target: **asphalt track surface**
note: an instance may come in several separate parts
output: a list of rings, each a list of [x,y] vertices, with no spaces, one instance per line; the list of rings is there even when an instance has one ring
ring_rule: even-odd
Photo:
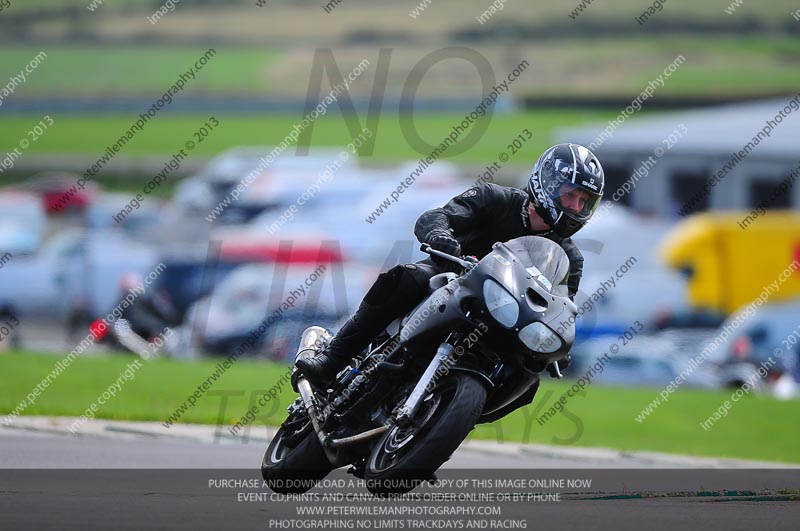
[[[0,529],[468,529],[471,523],[477,528],[620,529],[800,529],[800,469],[708,469],[677,460],[666,468],[645,468],[654,464],[628,458],[598,459],[591,455],[571,456],[459,450],[438,475],[438,484],[418,487],[415,499],[382,501],[346,498],[368,496],[362,482],[340,469],[328,477],[329,484],[312,489],[313,499],[290,500],[240,481],[259,481],[258,467],[265,447],[263,440],[212,444],[207,441],[143,436],[122,430],[111,436],[79,436],[0,428]],[[319,507],[320,515],[299,515],[300,507]]]

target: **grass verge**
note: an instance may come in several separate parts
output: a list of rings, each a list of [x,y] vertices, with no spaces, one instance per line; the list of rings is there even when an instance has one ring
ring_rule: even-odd
[[[797,401],[779,401],[763,396],[747,395],[733,405],[728,415],[706,432],[699,425],[732,395],[727,391],[678,390],[643,423],[636,422],[635,417],[657,394],[657,389],[612,388],[593,385],[568,401],[563,412],[541,425],[537,420],[572,383],[546,380],[543,384],[534,403],[491,425],[478,426],[470,438],[517,442],[583,446],[600,446],[628,450],[645,450],[694,455],[791,462],[800,462],[797,441],[800,434],[800,409]],[[117,395],[100,407],[96,417],[107,419],[165,421],[175,410],[215,369],[216,360],[205,360],[193,363],[157,359],[144,365],[133,380],[123,384]],[[240,360],[228,370],[182,418],[180,422],[233,425],[269,389],[273,387],[288,366]],[[79,416],[115,381],[133,359],[126,356],[76,359],[22,414]],[[0,412],[4,415],[12,411],[55,365],[60,357],[18,352],[0,354]],[[286,405],[295,397],[288,385],[283,385],[276,400],[271,400],[257,414],[256,428],[262,424],[277,425],[284,419]]]
[[[454,157],[443,156],[446,160],[488,164],[502,151],[506,151],[512,163],[530,165],[551,142],[555,129],[592,122],[606,122],[618,113],[562,109],[554,109],[535,113],[499,114],[492,116],[487,129],[473,146]],[[135,122],[136,114],[127,115],[54,116],[55,124],[24,152],[21,156],[68,154],[98,157]],[[191,157],[208,157],[235,146],[278,145],[302,118],[299,113],[258,115],[251,116],[214,114],[221,124],[190,153]],[[187,140],[197,140],[193,135],[209,118],[208,113],[196,115],[165,113],[147,123],[144,130],[118,152],[125,156],[169,156],[181,149]],[[430,152],[419,153],[407,141],[401,128],[399,114],[386,112],[381,115],[375,131],[375,148],[373,154],[362,154],[363,162],[419,159]],[[431,145],[438,145],[464,117],[464,113],[428,113],[415,117],[413,122],[420,137]],[[343,146],[352,138],[341,115],[333,111],[314,122],[310,143],[312,147]],[[11,150],[41,118],[25,114],[10,114],[3,117],[3,126],[0,130],[0,149]],[[506,147],[527,127],[533,136],[515,155]],[[360,113],[359,118],[365,126],[366,114]],[[463,149],[457,144],[450,148],[451,152]],[[477,124],[469,128],[471,133]],[[291,148],[287,153],[295,154]]]

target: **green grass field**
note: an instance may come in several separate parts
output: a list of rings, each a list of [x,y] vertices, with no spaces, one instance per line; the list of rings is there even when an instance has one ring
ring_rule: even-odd
[[[43,50],[46,55],[19,90],[27,97],[58,94],[63,97],[68,94],[89,97],[96,95],[134,95],[145,93],[155,96],[164,92],[171,86],[182,72],[188,71],[211,46],[141,47],[114,47],[104,48],[80,46],[57,46],[43,44],[38,46],[6,47],[0,53],[0,79],[16,74]],[[209,62],[198,72],[194,80],[187,83],[187,91],[202,93],[226,91],[247,92],[270,91],[269,81],[264,74],[278,53],[264,48],[228,48],[209,58]]]
[[[763,27],[769,29],[786,26],[792,21],[790,14],[799,7],[794,0],[772,0],[768,2],[743,2],[732,16],[724,12],[732,0],[672,0],[642,28],[633,20],[651,4],[626,0],[606,0],[589,4],[575,20],[568,16],[580,2],[509,2],[483,26],[474,19],[492,4],[485,0],[438,0],[429,4],[422,14],[413,19],[409,13],[418,3],[360,0],[342,1],[331,14],[321,9],[327,2],[298,2],[294,0],[270,0],[266,9],[256,7],[254,0],[235,0],[211,2],[184,2],[154,26],[145,19],[164,3],[156,0],[106,0],[93,12],[86,9],[87,3],[69,0],[18,0],[3,16],[36,12],[40,21],[33,27],[41,34],[80,30],[82,34],[111,39],[128,39],[132,37],[173,38],[221,38],[260,41],[340,42],[353,34],[384,32],[401,36],[412,42],[440,38],[461,30],[469,29],[502,31],[509,22],[522,24],[534,28],[556,28],[572,35],[604,25],[629,33],[645,32],[669,23],[673,29],[698,21],[719,28]],[[64,16],[58,8],[71,8],[71,17]]]
[[[511,160],[510,164],[528,165],[550,144],[556,128],[610,119],[616,113],[558,109],[532,113],[494,114],[486,132],[473,147],[450,160],[488,165],[526,127],[534,135]],[[101,155],[106,147],[130,127],[137,115],[101,115],[89,117],[53,116],[55,124],[22,155],[78,154],[93,157]],[[220,124],[191,154],[195,157],[211,157],[228,148],[243,145],[277,145],[302,118],[299,114],[249,116],[216,114]],[[143,130],[119,152],[126,156],[149,156],[168,155],[178,150],[208,118],[208,114],[180,115],[164,113],[149,121]],[[365,162],[416,159],[421,157],[404,138],[398,113],[383,113],[375,131],[376,142],[374,154],[363,157]],[[344,120],[334,110],[328,115],[315,122],[311,139],[311,147],[345,146],[351,137]],[[438,144],[463,118],[464,114],[424,114],[413,120],[420,135],[430,144]],[[35,120],[29,115],[9,115],[3,118],[3,126],[0,130],[0,152],[9,151],[40,118]],[[359,116],[362,124],[366,124],[366,112]]]
[[[634,97],[680,54],[687,59],[658,92],[663,96],[737,96],[794,92],[800,84],[800,39],[784,36],[749,36],[655,35],[594,38],[590,41],[569,39],[516,45],[511,53],[506,47],[493,43],[468,44],[490,61],[497,79],[504,77],[511,68],[524,59],[532,66],[514,83],[514,95],[594,97],[599,96]],[[3,47],[0,51],[0,80],[11,78],[42,50],[48,55],[11,98],[26,99],[49,96],[85,98],[155,97],[169,88],[181,72],[188,70],[210,46],[92,46],[43,44],[39,46]],[[316,48],[213,44],[217,53],[187,86],[185,94],[234,98],[241,96],[304,99],[307,90]],[[474,66],[462,60],[447,60],[432,68],[419,88],[420,96],[439,97],[480,98],[474,89],[480,85]],[[371,65],[350,87],[355,98],[369,99],[378,63],[378,46],[340,44],[331,48],[341,72],[346,73],[365,58]],[[448,44],[432,43],[423,46],[407,44],[393,48],[388,70],[387,97],[398,97],[412,67],[433,51]]]
[[[570,386],[570,382],[544,381],[533,404],[494,424],[475,428],[472,438],[516,442],[609,447],[624,450],[648,450],[683,454],[791,462],[799,463],[800,409],[797,401],[780,401],[760,396],[747,396],[735,404],[727,416],[706,432],[699,425],[730,397],[730,393],[680,389],[643,423],[635,422],[635,416],[657,395],[658,389],[625,389],[591,385],[583,394],[570,399],[564,412],[541,425],[536,420]],[[100,408],[98,418],[165,421],[174,411],[214,370],[214,359],[194,363],[160,360],[146,363],[133,380],[124,384],[119,394]],[[226,426],[234,424],[264,391],[272,387],[288,366],[241,360],[228,370],[182,419],[191,423],[215,424],[220,420]],[[54,415],[79,416],[104,392],[134,358],[120,356],[78,359],[39,396],[35,403],[23,412],[27,415]],[[60,357],[25,353],[0,353],[0,414],[10,413],[53,367]],[[259,422],[275,426],[283,420],[286,405],[294,398],[291,389],[284,386],[277,401],[273,401],[259,412]],[[227,396],[227,408],[221,408],[223,395]]]

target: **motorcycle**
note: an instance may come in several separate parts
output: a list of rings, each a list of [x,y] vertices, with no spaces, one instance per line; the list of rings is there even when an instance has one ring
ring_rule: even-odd
[[[461,273],[439,273],[430,279],[430,295],[409,313],[394,322],[340,372],[328,390],[315,388],[295,366],[291,383],[300,396],[288,407],[288,416],[267,448],[260,468],[266,484],[277,493],[301,493],[307,491],[334,469],[350,464],[349,472],[365,481],[367,489],[376,494],[408,492],[424,481],[434,480],[436,470],[450,458],[476,424],[489,421],[539,382],[539,373],[546,369],[561,378],[557,361],[567,356],[574,342],[576,306],[568,297],[569,260],[559,245],[543,237],[526,236],[494,244],[491,252],[481,259],[453,256],[422,245],[422,251],[457,264]],[[295,360],[314,355],[326,347],[332,336],[323,327],[311,326],[303,333]]]

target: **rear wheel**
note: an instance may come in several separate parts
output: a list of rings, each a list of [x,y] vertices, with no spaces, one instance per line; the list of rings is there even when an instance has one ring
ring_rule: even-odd
[[[408,492],[427,479],[443,464],[460,445],[474,426],[482,412],[487,393],[483,385],[472,375],[456,372],[437,385],[422,401],[414,422],[409,426],[395,426],[384,435],[375,446],[368,460],[364,478],[368,489],[375,494]]]
[[[261,466],[262,476],[269,488],[278,493],[302,493],[311,489],[322,479],[335,468],[327,458],[316,433],[306,418],[306,424],[298,430],[293,430],[293,423],[288,419],[278,431],[266,450]]]

